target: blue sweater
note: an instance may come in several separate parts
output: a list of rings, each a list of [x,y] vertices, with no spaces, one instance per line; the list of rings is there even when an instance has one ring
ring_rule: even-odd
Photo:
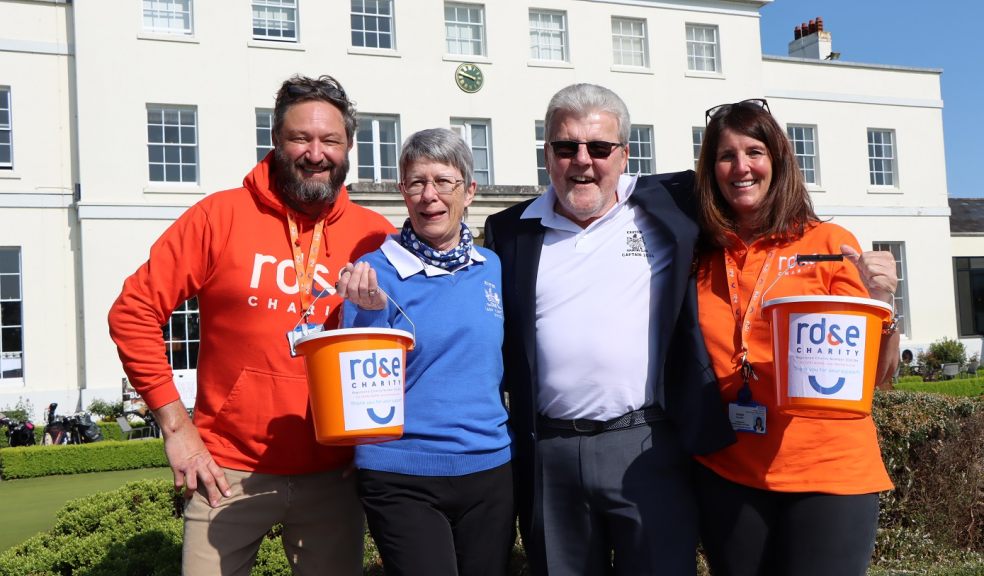
[[[361,258],[376,270],[379,285],[406,313],[415,325],[416,347],[407,354],[404,411],[404,434],[402,438],[384,443],[357,446],[355,463],[359,468],[420,476],[460,476],[490,469],[508,462],[511,457],[511,441],[502,391],[503,367],[501,353],[503,337],[503,316],[501,304],[501,269],[498,257],[489,250],[475,247],[485,261],[472,259],[471,264],[450,274],[426,276],[419,261],[390,238],[383,248]],[[413,332],[414,328],[390,301],[382,312],[363,310],[346,301],[343,312],[342,327],[389,327]],[[385,254],[393,255],[400,272]]]

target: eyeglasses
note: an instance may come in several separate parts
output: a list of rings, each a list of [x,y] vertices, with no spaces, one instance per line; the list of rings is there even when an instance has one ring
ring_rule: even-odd
[[[763,109],[771,114],[771,111],[766,100],[759,98],[748,99],[735,103],[729,103],[718,105],[707,110],[705,114],[706,115],[705,124],[709,124],[711,120],[728,114],[734,107],[758,109]]]
[[[573,158],[577,155],[580,145],[585,144],[589,156],[594,159],[604,159],[609,157],[615,148],[624,146],[624,144],[604,141],[594,141],[582,142],[565,140],[549,142],[553,152],[558,158],[567,159]]]
[[[432,184],[439,195],[444,196],[449,196],[465,181],[462,179],[455,179],[448,177],[438,177],[433,180],[423,179],[414,180],[408,183],[401,183],[405,193],[409,196],[413,197],[421,195],[425,190],[428,184]]]

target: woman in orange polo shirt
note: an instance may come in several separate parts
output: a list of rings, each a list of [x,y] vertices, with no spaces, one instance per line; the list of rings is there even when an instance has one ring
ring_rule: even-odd
[[[870,416],[854,419],[828,419],[791,416],[778,411],[770,325],[759,309],[764,293],[770,299],[783,296],[824,295],[868,297],[892,303],[897,283],[894,258],[887,252],[863,252],[851,232],[816,216],[787,136],[772,116],[765,100],[747,100],[710,109],[695,182],[704,237],[697,273],[700,324],[739,442],[715,453],[699,457],[696,474],[701,513],[701,537],[714,575],[864,575],[873,550],[878,516],[878,492],[893,488],[880,456],[874,423]],[[894,369],[898,356],[898,337],[891,325],[882,334],[878,383]],[[844,254],[840,261],[795,263],[797,254]]]

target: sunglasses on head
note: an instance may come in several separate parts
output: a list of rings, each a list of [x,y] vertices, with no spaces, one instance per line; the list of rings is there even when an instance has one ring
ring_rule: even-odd
[[[763,109],[771,114],[771,111],[766,100],[761,98],[753,98],[734,103],[728,103],[715,106],[707,110],[705,114],[706,118],[705,123],[708,124],[711,120],[728,114],[734,107],[742,108]]]
[[[308,83],[300,84],[289,84],[286,88],[287,95],[294,97],[299,97],[306,96],[313,93],[318,93],[334,100],[347,100],[347,96],[344,90],[338,85],[330,81],[319,81],[312,84]]]
[[[550,142],[551,149],[558,158],[567,159],[575,157],[577,155],[580,145],[585,145],[589,156],[594,159],[604,159],[609,157],[615,148],[624,146],[624,144],[604,141],[591,141],[583,142],[564,140]]]

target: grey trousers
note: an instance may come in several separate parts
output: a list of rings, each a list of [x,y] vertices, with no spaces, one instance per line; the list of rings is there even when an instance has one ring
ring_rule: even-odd
[[[537,444],[542,473],[542,490],[537,505],[542,506],[543,525],[532,527],[536,533],[531,544],[544,546],[549,576],[656,575],[667,576],[680,575],[693,576],[696,572],[697,510],[691,477],[691,458],[683,452],[670,422],[660,421],[631,428],[592,434],[542,429]]]

